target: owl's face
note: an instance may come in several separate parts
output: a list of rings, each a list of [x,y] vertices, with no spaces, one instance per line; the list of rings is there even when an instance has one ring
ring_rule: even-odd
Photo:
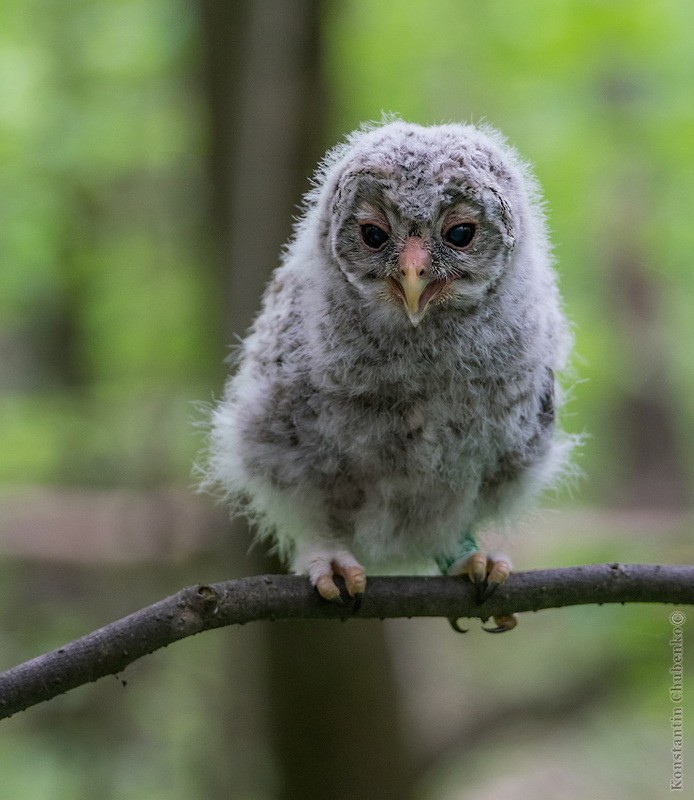
[[[481,150],[460,137],[461,127],[422,128],[398,123],[396,135],[388,135],[391,126],[368,133],[375,141],[363,142],[344,166],[333,200],[330,239],[333,254],[345,276],[369,304],[376,304],[417,327],[424,318],[447,309],[466,309],[480,304],[508,267],[515,240],[517,222],[504,195],[514,180],[510,171],[506,170],[497,150]]]

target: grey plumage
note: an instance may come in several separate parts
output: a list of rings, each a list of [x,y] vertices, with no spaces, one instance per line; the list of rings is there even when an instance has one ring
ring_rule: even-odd
[[[221,491],[256,521],[296,572],[309,573],[315,585],[324,574],[356,566],[438,561],[449,566],[460,554],[463,537],[485,520],[503,517],[554,479],[565,463],[572,439],[556,434],[555,411],[561,401],[555,377],[564,366],[571,342],[558,294],[538,187],[527,166],[495,130],[459,125],[426,127],[396,121],[358,131],[328,154],[318,170],[295,234],[265,293],[260,313],[239,351],[237,367],[212,418],[206,487]]]

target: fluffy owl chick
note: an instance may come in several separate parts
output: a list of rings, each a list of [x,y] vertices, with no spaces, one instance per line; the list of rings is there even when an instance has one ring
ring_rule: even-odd
[[[436,561],[443,572],[468,574],[473,581],[493,587],[507,576],[512,566],[503,554],[482,555],[474,539],[474,529],[486,520],[503,517],[554,478],[564,463],[571,441],[555,434],[556,374],[564,364],[571,339],[561,310],[537,186],[526,166],[495,130],[459,125],[428,127],[397,121],[356,131],[327,155],[318,170],[295,234],[265,293],[261,311],[240,349],[238,364],[212,420],[207,486],[216,486],[258,523],[261,534],[273,537],[279,554],[328,600],[340,596],[333,576],[341,574],[351,595],[365,591],[365,567]]]

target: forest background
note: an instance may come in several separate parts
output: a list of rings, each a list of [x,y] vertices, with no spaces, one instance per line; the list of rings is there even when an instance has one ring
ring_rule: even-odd
[[[0,7],[0,666],[11,666],[186,585],[276,569],[210,499],[193,494],[191,469],[203,442],[198,404],[220,395],[229,345],[247,328],[318,157],[350,130],[389,111],[418,122],[485,121],[499,128],[534,166],[544,192],[563,294],[577,339],[564,426],[587,435],[577,461],[584,477],[545,501],[545,510],[524,521],[507,545],[519,570],[605,561],[691,563],[694,458],[694,20],[688,0],[473,2],[449,0],[241,0],[229,4],[211,0],[7,0]],[[330,623],[266,623],[194,637],[134,665],[122,676],[85,687],[4,722],[0,731],[1,787],[13,798],[198,798],[414,797],[432,800],[475,798],[649,798],[665,796],[673,768],[671,607],[572,608],[524,617],[512,635],[456,637],[443,620]],[[685,746],[694,757],[694,705],[685,694]]]

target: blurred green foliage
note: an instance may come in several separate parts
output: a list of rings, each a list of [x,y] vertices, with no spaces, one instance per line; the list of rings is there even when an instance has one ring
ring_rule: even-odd
[[[188,477],[192,443],[187,430],[191,400],[205,396],[221,355],[215,315],[219,313],[203,231],[207,200],[203,169],[207,114],[195,76],[197,45],[196,18],[190,5],[182,2],[40,2],[4,3],[0,9],[0,345],[3,360],[0,369],[0,482],[58,482],[138,485]]]
[[[0,482],[59,482],[136,485],[186,478],[197,442],[186,432],[187,401],[209,398],[222,383],[219,284],[214,282],[205,217],[209,201],[205,173],[207,114],[199,67],[200,45],[195,5],[175,0],[93,0],[66,4],[37,0],[4,3],[0,11],[0,400]],[[324,54],[332,112],[330,143],[364,121],[392,111],[415,121],[484,120],[501,129],[534,166],[544,190],[568,312],[576,324],[577,352],[566,425],[589,434],[580,465],[592,477],[580,490],[594,502],[621,477],[613,459],[620,394],[640,392],[643,366],[629,349],[618,308],[620,290],[612,263],[626,245],[638,253],[654,290],[659,314],[650,324],[674,403],[675,423],[690,476],[694,426],[692,333],[694,218],[694,26],[688,0],[617,2],[464,2],[437,0],[425,6],[415,0],[356,0],[325,6]]]

